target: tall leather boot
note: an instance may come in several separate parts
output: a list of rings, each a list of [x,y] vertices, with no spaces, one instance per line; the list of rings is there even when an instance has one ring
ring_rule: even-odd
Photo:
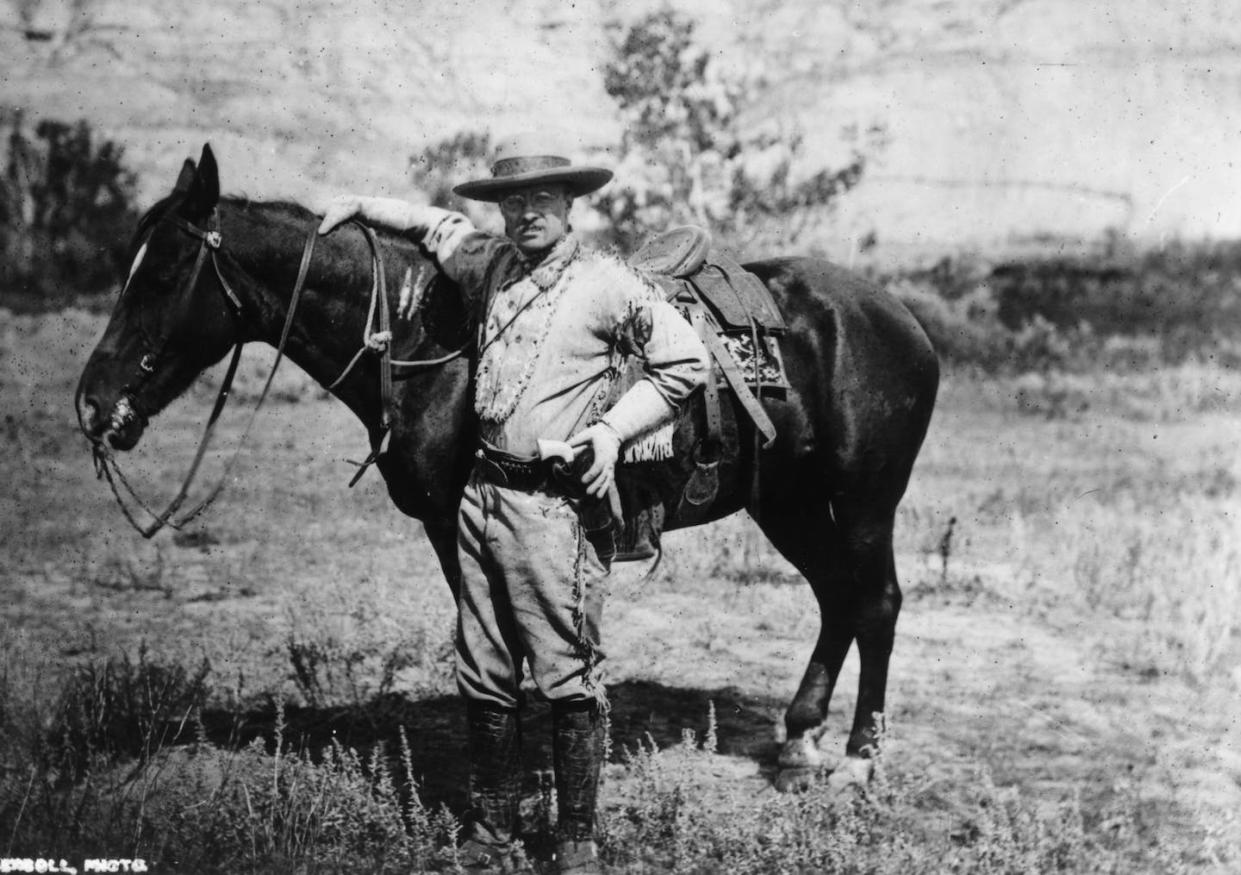
[[[467,701],[467,712],[470,771],[468,797],[471,810],[467,838],[458,852],[465,871],[475,873],[505,873],[517,871],[513,860],[514,836],[520,799],[521,773],[520,753],[521,747],[520,726],[516,711],[481,702]]]
[[[598,862],[598,850],[593,840],[599,783],[605,743],[605,726],[596,701],[553,703],[553,750],[558,812],[556,860],[559,872],[575,875],[589,875],[602,872]]]

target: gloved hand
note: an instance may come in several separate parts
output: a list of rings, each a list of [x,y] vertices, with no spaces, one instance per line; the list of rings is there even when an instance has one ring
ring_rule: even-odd
[[[326,234],[344,222],[357,218],[368,224],[379,226],[401,233],[411,231],[423,234],[449,214],[446,210],[425,205],[420,205],[397,199],[370,197],[354,195],[340,195],[330,201],[325,215],[318,229],[319,234]]]
[[[353,218],[362,214],[362,198],[356,195],[340,195],[335,197],[330,201],[324,217],[318,229],[319,235],[326,235],[337,227]]]
[[[589,446],[593,454],[592,465],[582,474],[582,482],[586,487],[587,494],[597,499],[603,498],[614,481],[616,464],[618,460],[622,440],[620,434],[609,425],[599,422],[577,433],[567,442],[576,449]]]

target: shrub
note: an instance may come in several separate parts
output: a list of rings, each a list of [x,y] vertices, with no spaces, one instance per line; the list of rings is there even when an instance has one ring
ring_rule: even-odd
[[[105,292],[123,270],[129,235],[139,216],[134,204],[136,178],[124,165],[122,148],[110,139],[99,142],[86,120],[71,124],[53,120],[39,121],[32,140],[25,131],[23,115],[17,114],[11,122],[0,188],[0,287],[13,296],[21,309],[45,310],[62,306],[78,295]]]
[[[1007,333],[986,307],[978,306],[977,298],[964,298],[952,301],[942,296],[926,284],[903,279],[889,283],[889,290],[904,303],[924,329],[941,361],[957,364],[974,365],[990,372],[999,369],[1006,360],[1009,348]]]
[[[193,673],[176,664],[168,665],[149,659],[146,647],[142,646],[135,662],[128,657],[89,663],[76,669],[69,677],[53,713],[51,725],[42,744],[46,761],[62,775],[78,777],[99,765],[125,757],[144,759],[181,732],[202,707],[210,692],[207,681],[211,668],[205,660]]]
[[[209,743],[197,715],[207,691],[205,664],[195,671],[150,660],[146,653],[83,667],[65,678],[50,719],[41,712],[43,693],[26,649],[0,644],[0,856],[68,859],[103,856],[143,858],[153,872],[403,872],[454,867],[458,823],[446,809],[428,810],[419,798],[411,752],[402,730],[395,754],[378,742],[366,754],[334,742],[318,753],[291,749],[284,736],[283,711],[279,711],[274,736],[233,751]]]
[[[1105,253],[1091,258],[1038,258],[1010,261],[996,266],[989,279],[999,303],[999,320],[1012,332],[1040,319],[1064,332],[1085,324],[1099,337],[1143,336],[1160,338],[1162,361],[1179,363],[1199,353],[1224,346],[1241,331],[1241,245],[1223,242],[1194,244],[1180,241],[1142,250],[1134,245],[1119,247],[1114,240]]]

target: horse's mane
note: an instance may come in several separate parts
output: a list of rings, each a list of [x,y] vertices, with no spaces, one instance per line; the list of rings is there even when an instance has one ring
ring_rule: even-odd
[[[289,227],[304,229],[320,220],[321,216],[298,202],[288,199],[261,200],[252,198],[247,195],[229,195],[221,198],[220,205],[230,207],[245,215],[259,215],[264,219]],[[175,192],[158,201],[142,215],[138,222],[134,237],[135,242],[142,237],[173,208],[181,198]],[[397,233],[381,228],[375,228],[378,238],[386,244],[408,251],[415,251],[420,248],[407,238]]]
[[[322,218],[321,214],[316,213],[296,201],[283,199],[273,200],[258,200],[242,195],[232,195],[221,198],[221,204],[229,206],[246,215],[258,215],[269,222],[296,229],[302,233],[309,227],[317,224]],[[408,238],[398,233],[379,227],[373,228],[381,242],[407,254],[420,253],[420,247]]]
[[[293,200],[257,200],[242,196],[229,196],[221,199],[221,206],[260,221],[271,229],[272,236],[284,237],[287,250],[300,251],[306,235],[319,224],[321,216]],[[442,280],[424,290],[428,300],[422,309],[423,329],[447,348],[460,346],[469,335],[465,332],[473,312],[450,281]],[[348,230],[342,229],[320,240],[315,256],[319,269],[339,277],[342,281],[369,288],[372,272],[370,248],[356,228]],[[387,253],[389,289],[395,289],[403,276],[394,269],[397,265],[408,265],[412,262],[430,264],[430,258],[422,247],[407,236],[380,228],[374,228],[381,247]],[[415,271],[422,277],[421,268]],[[332,245],[323,245],[330,240]]]
[[[230,195],[220,198],[219,209],[224,215],[224,253],[236,256],[239,251],[249,250],[254,263],[250,269],[260,275],[277,261],[273,256],[280,252],[279,260],[296,264],[308,235],[313,233],[322,217],[293,199],[259,200],[243,195]],[[369,289],[373,274],[372,254],[368,243],[356,228],[343,228],[318,240],[313,260],[321,278],[339,288]],[[430,258],[424,249],[407,236],[379,228],[374,228],[388,268],[389,287],[395,289],[410,265],[429,264]],[[424,322],[440,324],[427,327],[455,333],[469,316],[457,291],[448,292],[451,283],[437,282],[429,290],[429,305],[424,310]],[[153,205],[139,220],[133,243],[135,247],[160,222],[176,210],[184,195],[174,191]],[[260,226],[259,233],[244,234],[244,240],[229,236],[228,225],[238,220]],[[422,267],[414,267],[415,272],[422,277]]]

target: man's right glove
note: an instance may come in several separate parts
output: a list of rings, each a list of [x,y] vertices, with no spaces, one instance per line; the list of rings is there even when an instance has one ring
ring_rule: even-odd
[[[401,233],[413,231],[421,236],[449,215],[448,211],[431,206],[415,204],[397,199],[368,197],[353,195],[340,195],[331,200],[318,230],[321,235],[329,233],[341,224],[355,218],[359,219],[368,224],[383,227]]]

